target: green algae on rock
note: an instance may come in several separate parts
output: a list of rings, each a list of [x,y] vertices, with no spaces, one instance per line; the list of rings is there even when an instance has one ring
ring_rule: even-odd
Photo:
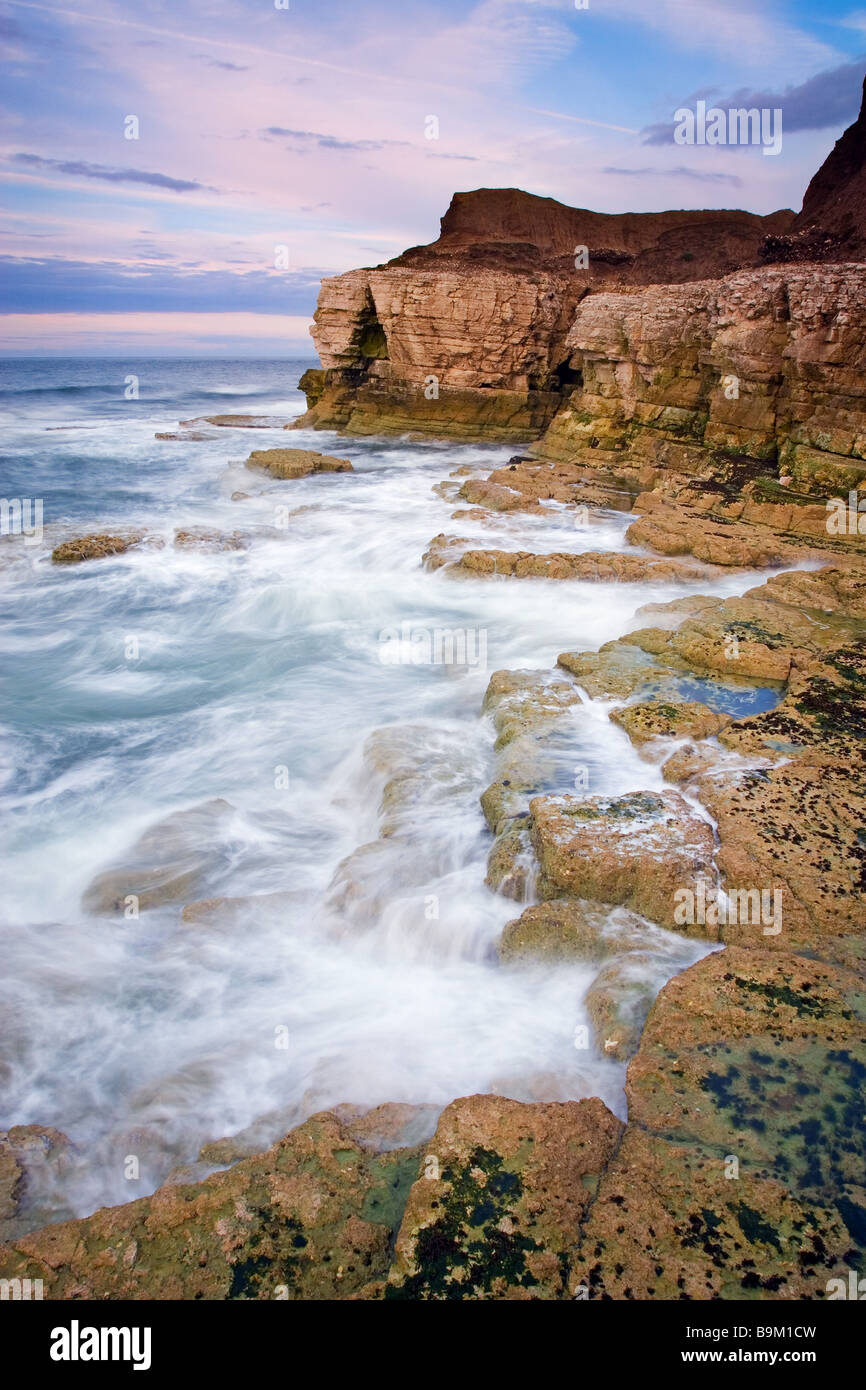
[[[460,1099],[445,1108],[424,1157],[424,1170],[410,1191],[397,1240],[384,1298],[424,1300],[568,1298],[578,1226],[623,1129],[621,1123],[597,1098],[576,1102],[524,1104],[496,1096],[480,1095]]]

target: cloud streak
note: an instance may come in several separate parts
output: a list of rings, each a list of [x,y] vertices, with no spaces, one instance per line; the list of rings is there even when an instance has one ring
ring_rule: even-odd
[[[717,184],[728,184],[735,187],[742,187],[743,180],[738,176],[721,172],[704,172],[691,169],[684,166],[678,166],[668,169],[656,166],[646,166],[638,168],[630,168],[611,166],[605,166],[602,170],[604,174],[632,177],[653,177],[657,178],[676,177],[687,178],[699,182]]]
[[[19,152],[10,156],[11,161],[23,167],[96,180],[113,184],[134,183],[176,192],[201,191],[216,192],[220,190],[193,180],[178,179],[162,173],[125,168],[116,168],[80,160],[65,160],[49,158],[26,152]]]
[[[820,130],[849,124],[856,118],[860,105],[866,57],[820,72],[803,83],[790,86],[781,92],[768,89],[740,88],[725,100],[713,94],[713,105],[725,110],[734,108],[781,109],[783,129],[787,133],[810,130]],[[665,145],[673,143],[674,122],[649,125],[642,132],[644,145]],[[689,106],[706,92],[695,94],[682,105]]]
[[[312,148],[346,151],[346,150],[367,152],[384,149],[388,147],[409,147],[411,142],[386,139],[345,140],[332,135],[315,132],[296,130],[275,126],[265,128],[265,135],[295,140]]]
[[[108,260],[91,262],[45,257],[0,257],[4,286],[3,306],[6,312],[89,312],[96,304],[107,313],[156,312],[252,312],[260,314],[312,314],[324,270],[312,267],[286,271],[268,269],[233,271],[227,269],[199,271],[161,265],[140,265]]]

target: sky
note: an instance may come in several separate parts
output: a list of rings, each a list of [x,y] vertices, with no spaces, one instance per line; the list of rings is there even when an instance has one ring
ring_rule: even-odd
[[[0,0],[4,72],[0,150],[0,355],[314,356],[308,332],[321,277],[388,260],[410,246],[432,241],[454,190],[511,186],[605,212],[739,206],[760,213],[800,205],[808,180],[858,111],[866,60],[866,9],[834,0],[456,0],[73,0],[66,4]],[[718,107],[755,105],[783,110],[783,144],[775,158],[752,146],[677,145],[673,139],[674,112],[701,100]]]

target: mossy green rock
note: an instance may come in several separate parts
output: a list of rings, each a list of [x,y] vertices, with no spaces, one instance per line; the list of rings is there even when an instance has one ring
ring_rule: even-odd
[[[800,957],[731,947],[706,957],[667,984],[655,1002],[628,1074],[629,1124],[622,1145],[604,1177],[586,1223],[574,1276],[585,1296],[620,1299],[825,1298],[827,1280],[862,1268],[866,1247],[866,1135],[862,1123],[866,997],[862,976]]]
[[[311,1118],[268,1150],[195,1184],[162,1186],[153,1195],[120,1207],[101,1209],[88,1218],[46,1227],[0,1248],[0,1278],[41,1278],[48,1299],[335,1299],[350,1297],[386,1275],[394,1239],[410,1186],[418,1172],[419,1150],[404,1149],[382,1154],[370,1153],[333,1114],[326,1112]]]
[[[579,1102],[526,1104],[489,1094],[458,1099],[445,1109],[425,1155],[422,1174],[411,1190],[396,1244],[395,1258],[385,1291],[386,1299],[432,1300],[553,1299],[568,1297],[579,1224],[622,1132],[621,1122],[596,1098]]]

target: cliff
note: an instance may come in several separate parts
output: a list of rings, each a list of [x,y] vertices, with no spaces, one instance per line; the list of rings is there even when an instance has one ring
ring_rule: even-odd
[[[808,186],[801,211],[792,226],[793,240],[821,253],[821,259],[866,259],[866,79],[864,79],[864,96],[858,120],[846,130]]]
[[[757,261],[763,241],[768,235],[781,234],[793,227],[794,213],[784,209],[764,217],[739,210],[670,211],[657,213],[606,214],[566,206],[557,201],[512,188],[456,192],[441,222],[440,237],[428,246],[412,248],[389,264],[414,268],[475,267],[551,270],[572,279],[577,272],[581,283],[649,284],[664,280],[676,282],[717,275]],[[585,246],[588,264],[575,267],[576,250]]]
[[[798,494],[823,496],[856,487],[866,476],[866,305],[864,301],[864,265],[808,266],[742,271],[719,280],[679,286],[656,286],[627,293],[603,292],[589,296],[578,307],[566,341],[568,368],[582,383],[557,414],[535,451],[546,457],[612,466],[620,473],[659,467],[689,476],[713,477],[732,460],[752,460],[791,479]]]
[[[360,269],[323,281],[312,333],[323,368],[304,375],[308,409],[297,425],[359,434],[421,432],[451,438],[523,442],[543,440],[542,450],[559,459],[567,448],[637,449],[694,472],[701,450],[739,452],[792,467],[796,478],[825,476],[808,451],[844,459],[865,457],[866,417],[856,372],[861,369],[864,325],[863,267],[850,264],[866,252],[866,115],[862,112],[810,183],[801,212],[687,211],[610,215],[574,208],[515,189],[483,189],[454,195],[437,240],[373,269]],[[837,263],[830,274],[813,269],[817,261]]]

